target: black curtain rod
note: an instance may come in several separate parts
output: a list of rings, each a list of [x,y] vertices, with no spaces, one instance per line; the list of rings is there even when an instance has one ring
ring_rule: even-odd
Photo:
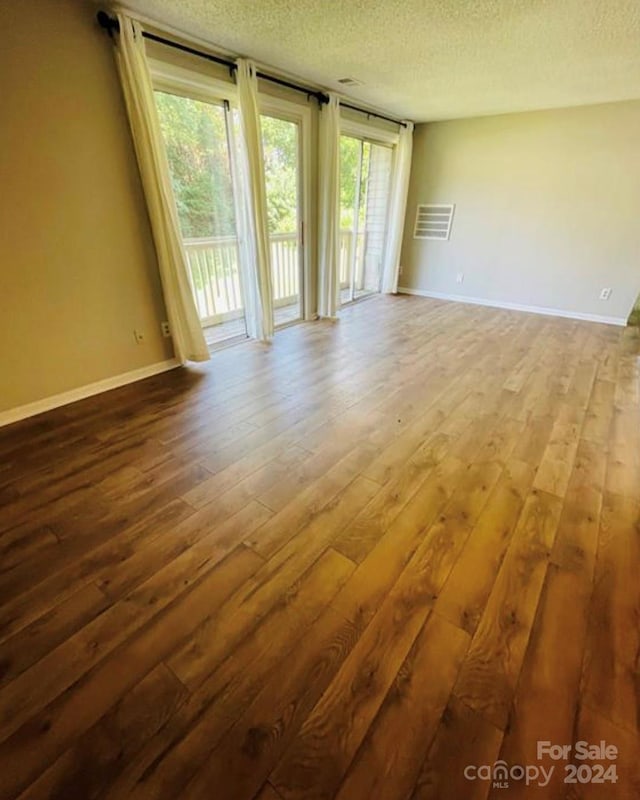
[[[396,124],[402,127],[407,127],[407,123],[369,110],[365,109],[340,101],[340,107],[346,108],[365,114],[370,117],[374,117],[380,119]]]
[[[235,61],[214,55],[163,37],[147,31],[143,31],[143,37],[167,46],[228,67],[232,74],[237,68]],[[321,105],[329,102],[328,95],[321,91],[308,88],[283,79],[257,71],[257,77],[290,89],[315,97]],[[96,16],[99,25],[107,31],[111,36],[119,31],[119,21],[103,11],[99,11]],[[340,105],[360,113],[406,127],[406,123],[381,114],[340,101]]]
[[[228,67],[232,74],[237,68],[235,61],[217,56],[163,37],[147,31],[143,31],[143,37],[167,46]],[[299,85],[289,81],[257,71],[255,75],[259,78],[295,90],[316,98],[320,104],[326,104],[329,99],[325,93]],[[119,32],[119,23],[117,19],[110,17],[105,11],[99,11],[96,16],[99,25],[107,31],[110,36]]]

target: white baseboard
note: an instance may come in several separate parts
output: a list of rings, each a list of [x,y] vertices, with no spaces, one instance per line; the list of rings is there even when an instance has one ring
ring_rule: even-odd
[[[0,427],[5,426],[18,421],[77,401],[104,392],[165,372],[180,366],[180,362],[175,359],[170,359],[143,367],[118,375],[101,380],[18,407],[0,412]]]
[[[566,318],[619,326],[626,326],[627,322],[626,318],[612,317],[572,311],[498,301],[444,293],[404,287],[398,287],[398,293],[469,304],[485,306],[550,316]]]

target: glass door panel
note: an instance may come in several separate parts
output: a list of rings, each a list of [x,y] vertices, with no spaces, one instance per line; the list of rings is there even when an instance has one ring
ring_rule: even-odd
[[[366,190],[366,171],[369,153],[363,141],[343,134],[340,138],[340,277],[341,299],[343,303],[354,299],[357,276],[361,271],[363,234],[365,218],[363,198]]]
[[[302,318],[301,266],[302,249],[300,215],[300,140],[299,123],[268,115],[261,115],[261,121],[271,262],[275,326],[280,325]]]
[[[380,291],[382,272],[382,264],[387,232],[387,217],[392,159],[392,148],[371,143],[367,164],[364,235],[361,269],[354,292],[355,296]]]
[[[380,290],[382,260],[386,238],[388,201],[392,159],[392,148],[342,134],[340,144],[340,278],[342,302],[348,302],[357,298]]]
[[[238,243],[228,130],[229,120],[224,104],[216,104],[156,90],[155,95],[161,127],[165,142],[183,242],[187,257],[190,284],[207,341],[211,344],[233,336],[246,335],[243,299],[238,256]]]

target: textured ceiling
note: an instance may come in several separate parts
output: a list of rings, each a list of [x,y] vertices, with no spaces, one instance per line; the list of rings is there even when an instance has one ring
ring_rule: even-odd
[[[128,8],[217,45],[330,88],[339,88],[338,78],[349,76],[365,84],[345,91],[355,99],[419,121],[588,104],[640,97],[640,0],[256,0],[125,0]]]

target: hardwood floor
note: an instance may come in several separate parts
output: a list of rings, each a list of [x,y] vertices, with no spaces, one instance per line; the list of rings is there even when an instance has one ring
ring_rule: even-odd
[[[376,298],[344,310],[340,321],[300,325],[280,331],[271,346],[248,343],[216,352],[208,365],[167,373],[0,430],[0,594],[0,798],[77,800],[135,798],[408,800],[513,797],[558,798],[640,798],[640,331],[402,296]],[[616,745],[618,783],[563,783],[566,763],[537,759],[537,740],[563,745],[582,740]],[[464,777],[464,767],[498,761],[557,768],[545,787],[512,780],[508,789]]]

